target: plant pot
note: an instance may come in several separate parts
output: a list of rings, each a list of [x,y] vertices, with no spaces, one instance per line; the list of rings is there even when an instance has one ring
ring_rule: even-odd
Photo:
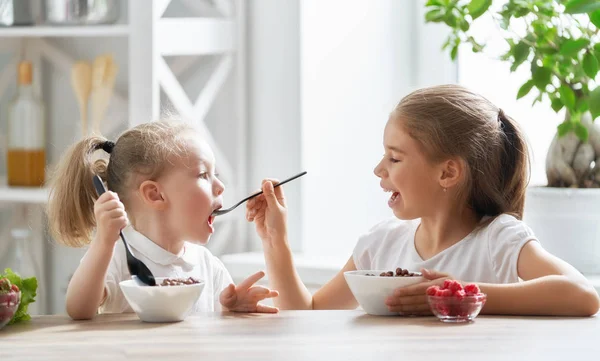
[[[524,221],[530,226],[545,249],[556,256],[566,261],[585,274],[600,274],[600,188],[566,188],[540,187],[529,187],[527,191],[524,215]]]

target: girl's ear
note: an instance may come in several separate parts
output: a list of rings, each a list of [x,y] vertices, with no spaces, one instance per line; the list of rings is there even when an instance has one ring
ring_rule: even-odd
[[[465,171],[465,164],[463,160],[454,158],[453,159],[449,159],[442,163],[441,175],[439,181],[442,188],[446,189],[451,188],[455,186],[460,183],[464,175]]]
[[[148,180],[141,183],[139,187],[139,193],[141,198],[145,205],[157,210],[162,210],[166,208],[167,203],[165,198],[161,190],[160,184],[154,181]]]

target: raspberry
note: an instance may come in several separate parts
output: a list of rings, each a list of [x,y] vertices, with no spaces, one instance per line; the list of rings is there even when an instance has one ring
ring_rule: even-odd
[[[451,297],[453,293],[452,292],[451,290],[447,289],[443,290],[441,290],[441,296],[444,297]],[[437,295],[440,296],[440,294]]]
[[[454,295],[457,299],[461,300],[465,298],[466,294],[464,290],[459,290],[455,292]]]
[[[444,283],[444,289],[448,289],[452,291],[452,293],[455,293],[460,290],[463,290],[463,288],[459,281],[453,280],[445,280]]]
[[[426,292],[427,295],[432,296],[436,296],[437,292],[439,289],[439,287],[437,286],[429,286]]]
[[[444,291],[446,290],[441,289],[437,289],[436,292],[435,296],[439,297],[443,297],[444,295]]]
[[[443,289],[450,289],[451,286],[453,282],[453,280],[448,279],[446,280],[445,280],[443,285],[442,288]]]
[[[480,293],[480,291],[479,287],[475,284],[467,284],[464,289],[467,295],[470,296],[476,295]]]
[[[13,284],[12,283],[11,290],[15,292],[19,292],[19,287],[18,289],[17,285]]]
[[[450,314],[450,310],[448,306],[444,304],[438,304],[436,308],[437,312],[443,316],[447,316]]]

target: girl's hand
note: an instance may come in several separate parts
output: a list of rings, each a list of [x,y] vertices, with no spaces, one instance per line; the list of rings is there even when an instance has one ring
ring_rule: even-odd
[[[98,198],[94,205],[94,210],[97,226],[96,240],[112,247],[117,240],[119,239],[121,230],[126,227],[128,222],[127,217],[123,203],[119,199],[117,194],[108,190]]]
[[[237,286],[231,284],[220,293],[220,302],[225,309],[233,312],[264,313],[278,313],[278,308],[258,303],[260,301],[267,298],[272,298],[278,296],[278,292],[261,286],[254,286],[252,285],[265,276],[265,272],[260,271],[246,279]]]
[[[426,291],[428,287],[435,285],[441,286],[446,279],[453,279],[449,274],[423,269],[421,271],[423,275],[428,281],[396,289],[393,295],[387,298],[385,302],[391,312],[398,312],[404,315],[416,315],[423,316],[432,314],[427,299]]]
[[[255,223],[257,232],[263,241],[271,245],[275,242],[287,239],[287,223],[286,225],[287,212],[285,198],[281,187],[274,188],[273,183],[277,184],[278,180],[264,179],[262,185],[263,194],[253,198],[247,202],[246,209],[247,207],[246,216],[247,220]]]

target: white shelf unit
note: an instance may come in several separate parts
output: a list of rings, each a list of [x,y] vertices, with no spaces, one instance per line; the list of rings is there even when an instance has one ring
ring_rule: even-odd
[[[42,38],[51,37],[126,37],[129,33],[129,29],[128,25],[116,24],[114,25],[84,26],[33,26],[0,28],[0,38],[9,38],[13,37],[17,38],[30,37]]]
[[[43,26],[0,28],[0,51],[14,51],[12,61],[0,70],[0,100],[13,80],[19,57],[25,54],[34,64],[34,79],[39,79],[36,73],[43,58],[68,80],[72,64],[81,54],[70,53],[59,46],[60,41],[82,39],[91,50],[99,55],[105,51],[96,49],[96,42],[125,42],[127,65],[126,91],[115,90],[110,107],[116,115],[126,114],[121,121],[107,121],[101,130],[106,135],[116,134],[117,130],[160,119],[164,104],[168,104],[168,112],[175,110],[184,121],[194,122],[213,149],[218,162],[218,170],[227,188],[225,203],[231,203],[247,193],[246,178],[246,151],[245,134],[246,130],[245,37],[245,0],[129,0],[119,3],[129,19],[121,19],[118,24],[86,26]],[[84,250],[65,248],[48,239],[44,220],[37,229],[36,256],[46,273],[40,276],[40,287],[34,312],[45,313],[64,312],[64,294],[70,275],[78,264]],[[47,201],[49,191],[45,188],[31,189],[7,187],[0,184],[0,208],[27,206],[36,213],[36,218],[43,217],[42,207]],[[212,240],[214,253],[241,249],[227,248],[233,238],[245,243],[246,225],[243,217],[230,216],[219,220],[220,229]],[[226,107],[233,109],[234,116],[215,122],[209,123],[208,119],[221,91],[228,83],[233,101]],[[190,72],[199,68],[209,73],[195,99],[189,99],[186,82]],[[170,6],[188,8],[183,17],[164,16]],[[74,95],[71,87],[60,90],[61,96],[67,97],[74,104]],[[201,57],[210,56],[217,64],[211,68],[205,68]],[[37,90],[45,100],[48,95],[42,92],[43,87],[36,83]],[[64,149],[70,144],[66,143],[52,146]],[[231,129],[226,132],[213,130],[220,127]],[[78,114],[78,109],[74,106],[72,114]],[[210,13],[208,17],[203,14],[208,8]],[[3,246],[0,241],[0,253]]]

